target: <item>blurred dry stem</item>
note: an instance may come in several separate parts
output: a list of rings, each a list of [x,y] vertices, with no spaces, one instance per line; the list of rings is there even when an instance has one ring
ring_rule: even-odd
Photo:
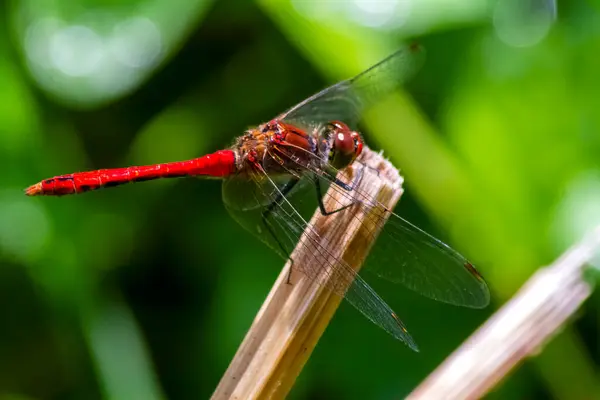
[[[289,261],[283,269],[213,395],[212,399],[278,399],[286,397],[341,301],[341,297],[324,288],[294,269],[291,276],[291,284],[286,283],[291,266]],[[325,217],[317,209],[310,222],[314,232],[333,249],[340,249],[332,253],[343,258],[358,271],[372,244],[366,239],[377,237],[372,232],[373,227],[360,224],[356,214],[365,211],[359,207],[351,207],[347,210]],[[392,210],[402,194],[402,178],[394,167],[379,154],[365,148],[359,159],[361,163],[377,170],[381,179],[365,179],[373,172],[366,173],[360,181],[358,190],[372,196]],[[315,256],[310,246],[298,245],[291,256],[295,263],[314,262]],[[329,190],[324,198],[325,209],[333,209],[339,200],[339,191]],[[355,163],[347,172],[354,176],[357,169],[365,166]],[[325,260],[324,265],[332,265],[331,260]],[[329,274],[323,274],[323,279],[328,279]],[[304,243],[304,236],[298,243]]]
[[[560,328],[570,316],[574,314],[591,293],[592,287],[584,278],[584,270],[586,266],[600,250],[600,226],[586,238],[566,252],[550,266],[540,269],[505,306],[499,310],[476,332],[429,376],[408,398],[413,400],[438,398],[451,399],[475,399],[483,396],[527,356],[535,354]]]

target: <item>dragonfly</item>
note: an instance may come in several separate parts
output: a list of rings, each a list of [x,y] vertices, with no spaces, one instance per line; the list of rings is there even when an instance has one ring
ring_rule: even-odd
[[[361,192],[354,183],[340,178],[342,172],[352,164],[367,146],[357,128],[365,111],[402,86],[418,70],[424,59],[424,49],[418,43],[404,46],[380,62],[354,77],[340,82],[313,95],[269,121],[248,130],[234,141],[230,148],[185,161],[72,173],[49,178],[27,188],[24,192],[30,196],[60,196],[161,178],[192,177],[218,178],[223,180],[222,191],[224,205],[234,219],[285,259],[290,259],[295,246],[309,246],[308,250],[314,254],[329,255],[327,268],[317,263],[291,263],[293,268],[345,299],[375,324],[416,351],[418,347],[403,323],[390,307],[342,257],[336,258],[301,211],[307,188],[311,190],[321,214],[327,219],[349,206],[326,210],[323,193],[326,188],[348,200],[350,205],[377,212],[365,212],[369,219],[358,222],[373,224],[380,232],[361,268],[386,280],[403,285],[422,295],[441,302],[472,308],[482,308],[488,305],[490,297],[486,282],[474,266],[458,252],[404,219],[367,194]],[[329,279],[322,279],[325,272]]]

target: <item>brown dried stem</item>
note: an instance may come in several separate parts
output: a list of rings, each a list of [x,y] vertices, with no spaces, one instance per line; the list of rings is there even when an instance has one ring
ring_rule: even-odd
[[[364,216],[356,215],[366,211],[360,207],[351,207],[345,211],[324,217],[317,209],[310,222],[313,239],[308,239],[304,233],[291,257],[294,261],[290,285],[287,282],[291,266],[289,261],[284,267],[213,395],[212,399],[276,399],[285,398],[342,299],[295,270],[302,270],[302,263],[319,261],[319,267],[327,268],[336,262],[330,259],[321,260],[315,257],[314,247],[300,245],[306,240],[314,240],[314,232],[332,251],[320,257],[336,258],[341,257],[357,270],[368,253],[374,239],[373,227],[357,223]],[[361,179],[358,190],[377,199],[392,210],[402,194],[402,179],[397,170],[378,153],[364,149],[359,160],[362,165],[355,164],[343,172],[353,175],[357,168],[373,169],[379,171],[379,179]],[[326,209],[335,209],[341,200],[339,191],[329,190],[324,198]],[[334,279],[335,274],[323,274],[319,279]]]
[[[545,342],[549,340],[565,322],[579,307],[591,293],[592,289],[583,276],[584,269],[597,253],[600,248],[600,227],[565,253],[551,265],[541,269],[531,277],[516,295],[498,311],[447,359],[418,387],[409,395],[408,399],[473,399],[480,398],[502,379],[526,357],[535,354]]]

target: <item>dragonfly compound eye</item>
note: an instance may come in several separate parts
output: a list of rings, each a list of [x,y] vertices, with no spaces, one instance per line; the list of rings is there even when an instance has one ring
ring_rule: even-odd
[[[347,166],[359,155],[362,150],[362,140],[357,132],[351,131],[347,125],[339,121],[335,121],[330,124],[332,131],[332,146],[330,156],[330,162],[333,167],[340,169]]]

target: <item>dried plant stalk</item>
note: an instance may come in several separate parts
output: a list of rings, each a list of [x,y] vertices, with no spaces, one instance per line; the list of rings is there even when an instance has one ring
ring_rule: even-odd
[[[213,395],[212,399],[280,399],[287,395],[308,358],[341,301],[340,297],[298,272],[304,263],[318,261],[325,269],[335,261],[315,257],[314,247],[300,245],[306,240],[314,240],[314,232],[327,245],[331,252],[319,257],[332,258],[341,257],[350,265],[358,271],[377,235],[372,233],[375,227],[357,223],[361,220],[369,220],[360,214],[368,211],[363,207],[351,207],[347,210],[325,217],[317,210],[310,221],[313,239],[307,239],[304,233],[291,257],[294,261],[290,285],[287,281],[291,266],[289,261],[284,267]],[[397,170],[379,154],[365,148],[357,163],[343,171],[353,177],[359,168],[364,168],[371,175],[375,169],[379,174],[379,179],[361,179],[357,190],[376,199],[392,210],[402,194],[402,179]],[[335,209],[337,204],[346,200],[339,198],[341,192],[330,189],[324,199],[326,209]],[[317,279],[333,279],[335,275],[324,273]],[[350,286],[351,281],[342,283]]]
[[[506,305],[496,312],[493,316],[426,379],[408,398],[413,400],[420,399],[475,399],[480,398],[502,379],[519,363],[526,357],[536,353],[545,342],[554,335],[570,316],[574,314],[579,307],[591,293],[592,287],[584,280],[583,272],[587,263],[591,261],[600,249],[600,228],[597,228],[592,234],[566,252],[550,266],[539,270]]]

